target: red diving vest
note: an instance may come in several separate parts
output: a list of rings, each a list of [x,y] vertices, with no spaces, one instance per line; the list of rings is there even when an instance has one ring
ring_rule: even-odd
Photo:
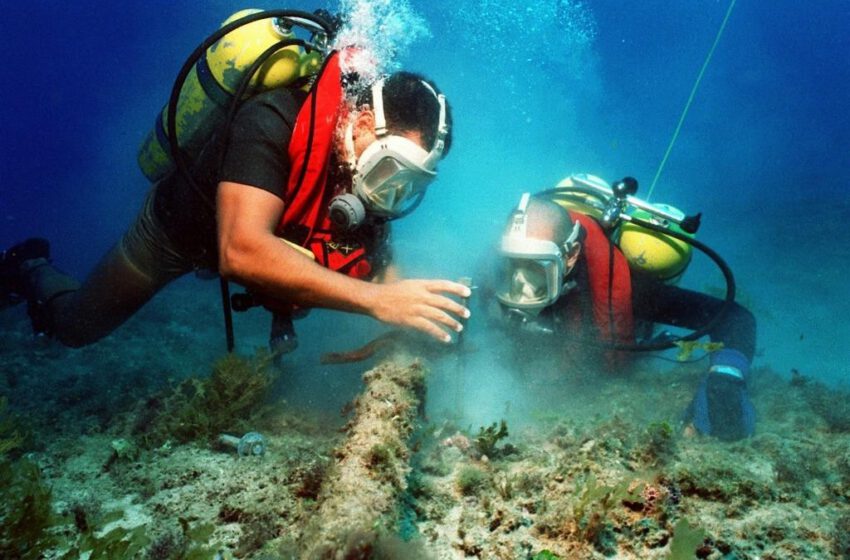
[[[634,319],[632,305],[632,290],[629,265],[625,257],[617,247],[612,245],[600,226],[592,217],[576,212],[569,211],[570,216],[582,226],[586,233],[583,251],[588,269],[592,307],[593,322],[606,343],[625,344],[634,344]]]
[[[277,235],[309,249],[320,265],[356,278],[366,278],[373,272],[367,257],[365,244],[356,235],[344,235],[333,230],[328,208],[335,193],[333,185],[328,185],[328,172],[336,131],[345,110],[338,51],[328,58],[317,82],[313,87],[299,111],[288,148],[290,172],[284,199],[285,210],[276,230]]]

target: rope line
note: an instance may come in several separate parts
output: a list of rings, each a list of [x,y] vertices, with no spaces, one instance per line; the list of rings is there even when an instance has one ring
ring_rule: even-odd
[[[657,182],[668,159],[682,127],[684,121],[695,96],[704,74],[710,62],[732,12],[737,0],[731,0],[730,4],[716,36],[713,44],[704,62],[695,82],[667,149],[652,182],[645,200],[649,201]]]

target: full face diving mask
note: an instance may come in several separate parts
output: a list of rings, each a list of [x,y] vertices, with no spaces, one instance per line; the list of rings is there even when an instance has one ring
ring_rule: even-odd
[[[406,215],[418,205],[425,193],[428,185],[436,176],[436,166],[443,154],[448,128],[446,120],[446,104],[444,95],[438,93],[426,82],[421,82],[437,99],[439,106],[439,118],[436,139],[430,153],[413,141],[403,136],[388,134],[383,104],[383,94],[384,80],[379,80],[372,87],[373,109],[375,117],[375,131],[377,138],[364,151],[355,164],[354,192],[363,203],[367,210],[376,215],[392,219]],[[346,143],[349,154],[354,154],[353,136],[350,128],[346,136]]]
[[[560,245],[552,241],[527,237],[527,208],[530,198],[530,193],[524,193],[517,209],[514,213],[509,230],[502,238],[499,250],[502,268],[499,273],[496,295],[498,300],[508,308],[532,312],[537,312],[554,303],[566,290],[566,260],[580,233],[580,226],[576,222],[567,239]]]

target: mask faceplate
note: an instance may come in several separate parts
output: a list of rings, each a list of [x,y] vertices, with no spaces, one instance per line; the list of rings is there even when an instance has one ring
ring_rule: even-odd
[[[509,232],[502,238],[499,250],[501,266],[496,294],[499,301],[507,307],[530,311],[542,309],[552,304],[565,292],[566,264],[568,253],[577,241],[580,227],[577,223],[567,239],[561,246],[552,241],[527,237],[527,208],[531,195],[525,192],[513,217]]]
[[[429,84],[422,82],[437,100],[440,108],[437,136],[432,150],[428,152],[415,142],[403,136],[388,134],[383,106],[383,79],[372,85],[376,139],[364,151],[355,163],[354,192],[361,199],[368,210],[374,214],[390,218],[400,217],[414,208],[425,194],[428,185],[436,176],[436,166],[443,154],[447,133],[445,96],[437,94]],[[354,153],[352,130],[350,126],[346,134],[346,143],[350,154]]]

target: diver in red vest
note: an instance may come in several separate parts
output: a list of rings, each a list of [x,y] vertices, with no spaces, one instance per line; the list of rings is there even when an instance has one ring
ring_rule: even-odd
[[[544,197],[531,197],[527,192],[511,216],[499,249],[501,264],[497,271],[495,295],[502,324],[528,348],[536,342],[552,348],[552,340],[556,340],[565,360],[599,358],[597,363],[615,369],[631,354],[616,349],[635,349],[636,332],[640,327],[661,324],[698,330],[721,310],[723,300],[632,273],[623,253],[609,238],[596,218],[570,210]],[[754,430],[755,414],[747,394],[747,383],[755,346],[755,318],[746,308],[734,303],[707,332],[713,342],[723,342],[723,349],[711,353],[710,364],[685,415],[686,424],[701,433],[732,440],[750,436]]]
[[[342,73],[338,53],[331,54],[309,94],[283,87],[253,96],[240,107],[231,126],[210,140],[190,169],[199,189],[192,188],[179,173],[172,172],[153,186],[134,224],[81,284],[52,265],[46,240],[30,239],[0,254],[0,295],[6,303],[27,300],[34,328],[72,347],[87,346],[113,331],[171,281],[192,271],[211,270],[249,289],[253,297],[285,318],[294,308],[323,307],[367,315],[385,323],[415,329],[448,343],[450,331],[459,331],[470,311],[449,296],[468,297],[470,288],[448,280],[404,280],[381,283],[368,281],[384,272],[390,259],[388,244],[389,222],[410,212],[421,200],[451,144],[451,112],[444,96],[434,84],[416,73],[398,72],[368,85]]]

